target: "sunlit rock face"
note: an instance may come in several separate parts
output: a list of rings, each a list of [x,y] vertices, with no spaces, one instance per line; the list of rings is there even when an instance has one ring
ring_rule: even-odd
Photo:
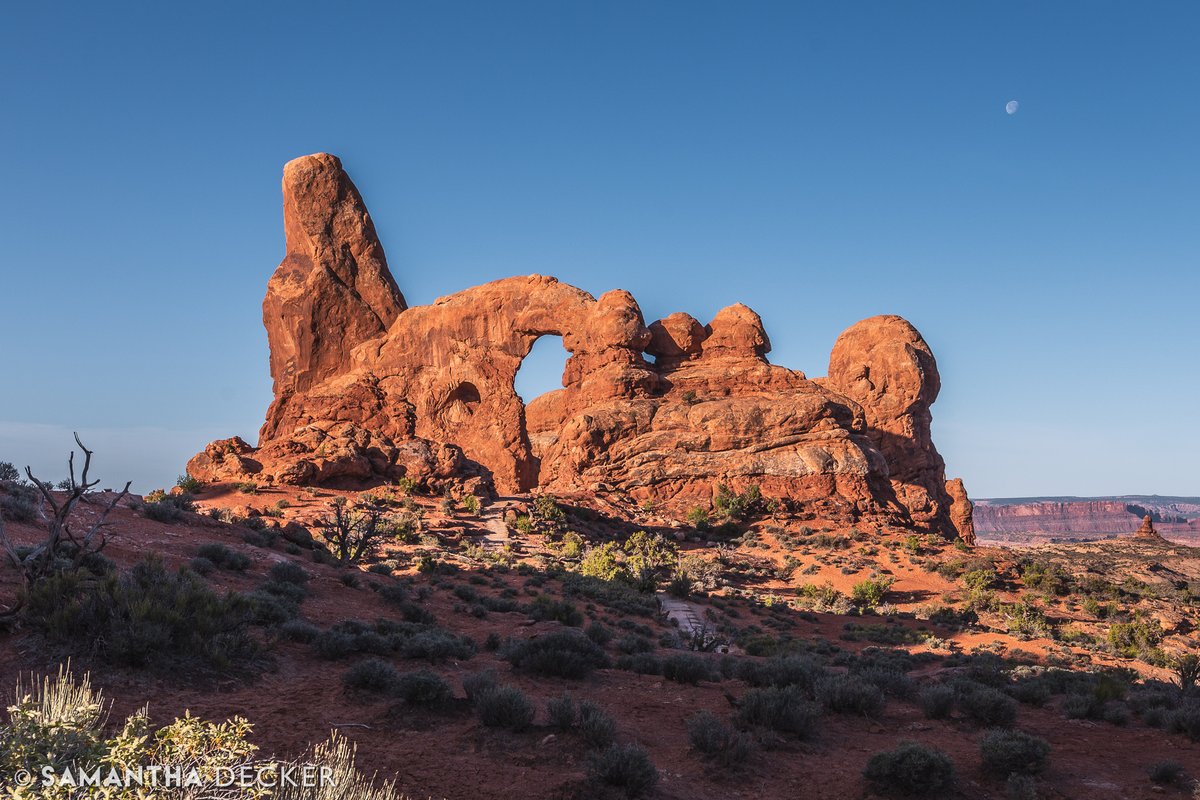
[[[930,407],[941,387],[935,360],[920,334],[900,317],[880,316],[857,323],[837,338],[827,378],[815,380],[767,361],[771,345],[760,316],[739,302],[723,309],[706,325],[682,312],[647,325],[634,297],[621,289],[597,297],[547,276],[509,277],[462,291],[425,306],[408,307],[391,273],[362,198],[336,157],[320,153],[291,161],[283,170],[285,257],[269,281],[263,306],[275,395],[255,448],[237,438],[214,442],[188,463],[190,474],[205,481],[258,480],[288,484],[367,487],[407,477],[435,492],[515,493],[539,487],[558,493],[614,493],[681,506],[706,502],[720,482],[736,490],[757,485],[765,495],[831,513],[874,514],[952,535],[969,522],[969,503],[959,481],[948,493],[943,463],[930,437]],[[539,337],[561,335],[568,357],[561,388],[524,404],[513,388],[517,371]]]

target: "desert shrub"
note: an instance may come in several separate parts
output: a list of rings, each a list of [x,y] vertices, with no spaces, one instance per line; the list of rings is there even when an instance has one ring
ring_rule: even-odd
[[[260,591],[270,594],[285,600],[292,604],[297,605],[307,597],[307,591],[303,584],[276,581],[272,580],[264,584],[260,587]]]
[[[409,704],[430,707],[444,706],[453,699],[453,693],[449,684],[439,676],[425,669],[399,675],[392,689],[393,694]]]
[[[1051,687],[1047,681],[1039,676],[1016,681],[1008,687],[1009,694],[1021,703],[1037,707],[1041,707],[1049,700],[1053,693]]]
[[[336,630],[329,630],[321,633],[311,640],[314,650],[319,657],[328,660],[338,660],[360,652],[358,637],[348,632]]]
[[[619,651],[626,654],[643,653],[648,653],[655,649],[655,644],[645,637],[631,634],[622,637],[617,641],[616,646]]]
[[[851,591],[851,599],[857,605],[868,608],[875,608],[880,604],[893,583],[893,579],[889,577],[879,577],[864,580],[854,585]]]
[[[666,679],[680,683],[695,685],[702,680],[711,679],[711,671],[707,662],[703,659],[694,655],[682,654],[676,654],[662,660],[662,674]]]
[[[1110,626],[1108,633],[1108,644],[1112,651],[1118,655],[1128,658],[1137,658],[1154,660],[1155,651],[1162,639],[1163,631],[1156,620],[1136,619],[1127,623],[1117,623]]]
[[[980,750],[984,767],[991,772],[1001,775],[1007,775],[1011,773],[1034,774],[1042,771],[1047,765],[1051,746],[1043,739],[1016,729],[997,728],[987,732],[980,740]]]
[[[0,482],[6,482],[17,481],[20,476],[19,469],[11,462],[0,462]]]
[[[816,686],[816,698],[827,710],[837,713],[860,714],[866,716],[876,715],[881,712],[885,704],[884,693],[875,685],[854,675],[843,674],[826,677]]]
[[[193,571],[202,576],[207,576],[217,570],[217,565],[207,558],[198,556],[189,560],[188,567]]]
[[[310,576],[304,569],[294,562],[288,561],[283,561],[273,564],[269,571],[269,576],[272,581],[283,583],[288,583],[298,585],[303,585],[308,581]]]
[[[621,789],[628,798],[636,798],[645,795],[658,783],[658,773],[645,750],[634,744],[613,745],[593,756],[590,760],[588,770],[589,777],[593,782]]]
[[[262,625],[279,625],[295,617],[299,611],[296,602],[281,594],[277,594],[267,591],[267,587],[278,588],[272,584],[268,584],[263,587],[247,593],[244,597],[250,604],[252,611],[252,618],[255,623]]]
[[[18,685],[16,703],[9,707],[8,722],[0,728],[0,775],[10,776],[22,770],[34,770],[49,765],[59,773],[82,762],[91,765],[158,764],[188,776],[193,769],[203,784],[178,792],[170,792],[170,797],[189,795],[230,796],[227,791],[216,788],[215,782],[255,757],[255,748],[248,739],[253,726],[241,717],[214,724],[189,715],[156,729],[144,712],[134,714],[115,727],[110,738],[104,724],[108,704],[98,692],[92,690],[86,675],[80,682],[60,670],[59,676],[27,689]],[[329,778],[329,786],[337,786],[336,795],[293,786],[271,793],[274,800],[375,800],[401,800],[391,784],[378,785],[358,772],[354,764],[354,747],[344,739],[336,736],[315,747],[298,762],[269,761],[261,765],[267,769],[296,768],[307,763]],[[95,791],[70,792],[71,796],[102,796],[116,800],[132,800],[146,796],[143,791],[106,788]],[[49,799],[66,797],[68,793],[17,790],[20,797]]]
[[[175,485],[185,493],[194,493],[202,489],[204,485],[201,481],[187,473],[179,476]]]
[[[583,597],[624,616],[637,616],[653,618],[658,614],[658,601],[651,595],[640,593],[627,582],[623,581],[605,580],[573,572],[562,575],[563,592],[566,597]]]
[[[535,714],[534,705],[520,689],[510,686],[498,686],[484,691],[473,698],[475,709],[482,723],[488,727],[502,728],[513,731],[523,731],[531,725]]]
[[[699,507],[694,507],[687,512],[686,517],[689,524],[699,532],[705,532],[711,529],[711,521],[709,511]]]
[[[311,643],[320,633],[319,628],[305,621],[293,619],[285,622],[279,626],[279,633],[282,638],[291,641],[303,643]]]
[[[1085,719],[1098,717],[1101,705],[1091,693],[1072,693],[1065,698],[1062,706],[1064,715],[1069,719]]]
[[[512,644],[502,655],[517,669],[539,675],[572,678],[583,678],[594,669],[609,666],[609,660],[603,649],[576,630],[561,630]]]
[[[1149,778],[1154,783],[1160,785],[1182,785],[1186,776],[1185,768],[1174,760],[1165,760],[1151,765],[1148,769]]]
[[[615,740],[616,727],[615,720],[596,704],[590,701],[585,700],[579,702],[577,710],[577,724],[579,733],[586,743],[595,748],[605,748]]]
[[[637,585],[646,590],[652,590],[656,584],[655,575],[658,570],[676,564],[678,560],[678,553],[676,545],[661,534],[649,534],[644,531],[637,531],[629,536],[623,546],[625,555],[624,566]]]
[[[925,716],[930,719],[943,719],[949,716],[955,706],[956,694],[952,687],[941,685],[931,685],[922,689],[918,695],[919,703]]]
[[[796,687],[769,687],[749,690],[742,696],[737,718],[741,724],[766,728],[804,738],[810,737],[815,733],[820,712],[818,707],[809,701],[803,691]]]
[[[1100,711],[1100,718],[1104,721],[1114,725],[1121,726],[1127,725],[1131,717],[1131,713],[1128,707],[1124,703],[1117,701],[1110,701],[1103,704]]]
[[[185,511],[191,511],[190,501],[184,500],[184,496],[166,496],[156,502],[147,502],[142,505],[142,510],[146,517],[154,521],[166,523],[174,522],[180,519]]]
[[[8,492],[0,497],[0,515],[5,519],[25,523],[33,522],[38,517],[38,498],[36,493],[18,485],[13,485],[8,488]]]
[[[764,507],[764,502],[759,487],[753,485],[740,493],[735,493],[727,486],[719,483],[713,501],[713,505],[717,513],[729,520],[736,521],[745,521],[753,515],[761,513]]]
[[[465,694],[468,700],[473,701],[484,693],[495,689],[498,685],[498,678],[495,671],[489,669],[467,675],[462,681]]]
[[[401,653],[407,658],[424,658],[434,662],[450,658],[464,660],[472,658],[476,651],[476,643],[467,636],[458,636],[443,630],[434,629],[419,632],[408,638],[401,646]]]
[[[869,760],[864,770],[864,777],[874,790],[880,794],[925,797],[936,796],[950,789],[954,780],[954,764],[942,751],[914,742],[903,742],[893,750],[876,753]]]
[[[1164,728],[1172,733],[1181,733],[1196,741],[1200,741],[1200,705],[1193,703],[1189,703],[1180,707],[1166,711],[1163,721]]]
[[[703,757],[726,767],[737,767],[746,761],[752,751],[752,744],[750,738],[732,727],[710,712],[702,711],[687,720],[687,731],[692,748]]]
[[[960,695],[958,702],[959,708],[967,718],[978,724],[991,726],[1010,725],[1015,721],[1017,713],[1017,702],[1005,693],[989,687],[977,687],[969,690]]]
[[[609,628],[598,622],[593,622],[587,626],[584,631],[588,638],[602,647],[612,640],[614,634]]]
[[[378,693],[387,693],[394,689],[399,680],[399,675],[393,665],[378,659],[367,659],[352,666],[343,676],[343,684],[349,689]]]
[[[1009,800],[1039,800],[1037,781],[1033,776],[1019,773],[1011,773],[1005,781],[1005,797]]]
[[[887,695],[899,698],[910,698],[916,691],[916,682],[901,670],[881,665],[879,666],[868,666],[853,670],[853,674],[874,685]]]
[[[197,548],[197,556],[204,558],[215,564],[219,567],[233,571],[243,571],[250,566],[251,560],[248,556],[219,543],[207,543]]]
[[[123,574],[114,572],[100,577],[78,571],[56,574],[32,586],[27,595],[26,620],[52,641],[76,650],[83,650],[111,663],[132,667],[200,667],[221,669],[250,664],[260,650],[248,631],[254,615],[253,603],[236,592],[218,596],[199,575],[188,570],[168,571],[158,559],[147,559]]]
[[[663,660],[651,653],[645,652],[630,654],[621,656],[617,659],[616,668],[632,672],[639,674],[658,675],[663,674]]]
[[[349,588],[358,588],[360,584],[360,579],[358,573],[354,572],[344,572],[339,577],[340,582],[345,586]]]
[[[630,576],[619,556],[621,550],[615,542],[608,542],[598,546],[587,548],[579,564],[579,572],[584,576],[606,581],[628,580]]]
[[[547,715],[550,726],[560,731],[566,731],[571,729],[575,726],[577,714],[574,700],[568,695],[564,694],[547,700]]]
[[[539,595],[529,606],[528,614],[532,619],[540,621],[554,620],[571,627],[577,627],[583,624],[584,617],[574,604],[564,600],[556,600],[546,595]]]
[[[785,656],[762,662],[743,658],[737,662],[732,675],[754,687],[771,686],[781,687],[792,686],[799,686],[808,691],[814,690],[817,683],[828,675],[824,666],[819,660],[809,656]]]

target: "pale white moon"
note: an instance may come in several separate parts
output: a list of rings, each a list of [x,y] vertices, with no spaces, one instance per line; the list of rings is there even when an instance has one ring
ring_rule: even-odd
[[[1016,113],[1019,109],[1019,104],[1017,100],[1012,100],[1005,104],[1005,110],[1008,115],[1012,115]]]

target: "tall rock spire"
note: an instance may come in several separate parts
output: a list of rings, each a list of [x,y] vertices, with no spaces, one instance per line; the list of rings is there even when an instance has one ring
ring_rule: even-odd
[[[350,351],[359,344],[382,335],[407,305],[388,268],[384,252],[362,198],[336,156],[320,153],[299,158],[285,164],[282,182],[286,255],[269,282],[262,309],[270,347],[270,365],[276,398],[305,390],[350,368]]]

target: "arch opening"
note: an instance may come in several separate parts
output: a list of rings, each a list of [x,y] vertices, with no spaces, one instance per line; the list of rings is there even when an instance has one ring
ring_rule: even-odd
[[[541,395],[562,388],[562,378],[569,353],[563,345],[562,336],[548,334],[540,337],[535,341],[528,355],[522,360],[514,380],[514,390],[526,406]]]
[[[538,485],[543,453],[556,441],[561,425],[552,402],[548,402],[547,395],[563,387],[563,378],[566,362],[570,355],[563,345],[561,336],[548,334],[540,337],[535,341],[528,355],[522,360],[514,380],[514,391],[522,403],[521,416],[522,431],[529,445],[532,458],[528,465],[527,480],[530,489]],[[545,397],[547,401],[537,402]]]

